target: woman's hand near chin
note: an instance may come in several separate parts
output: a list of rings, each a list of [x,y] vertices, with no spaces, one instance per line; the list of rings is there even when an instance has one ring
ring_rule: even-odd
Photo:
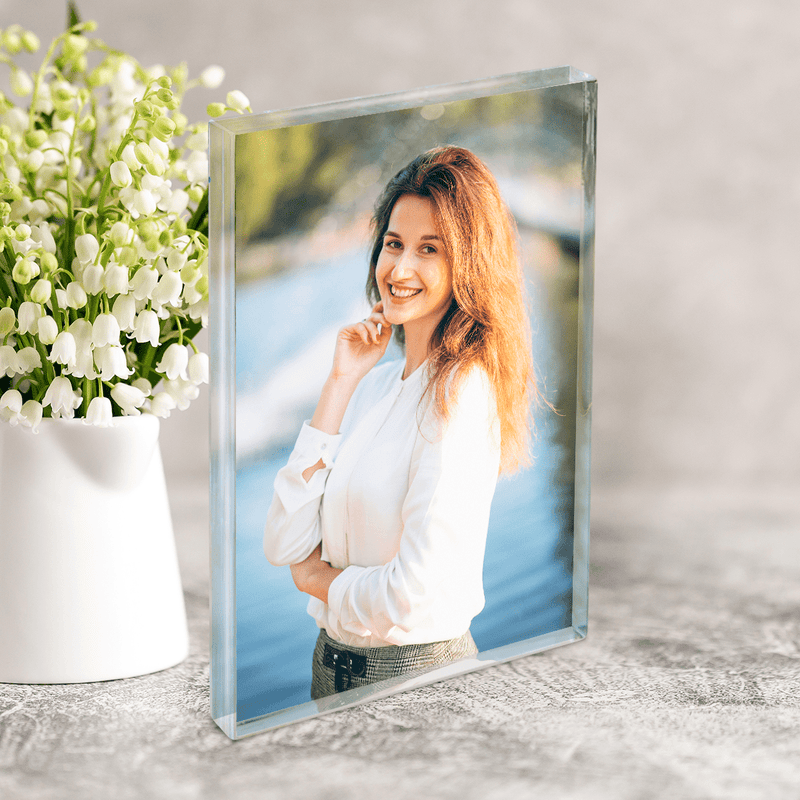
[[[383,315],[383,305],[382,301],[374,305],[370,314],[365,320],[343,327],[338,334],[331,377],[336,380],[352,380],[359,381],[371,370],[384,354],[391,338],[391,326]]]
[[[338,334],[332,369],[323,387],[321,395],[310,424],[315,428],[325,433],[336,435],[351,397],[359,382],[380,359],[385,352],[391,337],[391,326],[383,315],[383,305],[380,301],[373,308],[370,314],[365,320],[343,327]],[[308,482],[315,473],[325,465],[321,458],[317,463],[306,468],[303,473],[304,480]]]

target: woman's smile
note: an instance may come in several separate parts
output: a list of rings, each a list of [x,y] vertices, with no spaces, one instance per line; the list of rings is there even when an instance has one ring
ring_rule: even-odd
[[[401,287],[391,283],[389,283],[389,289],[393,298],[404,299],[415,296],[421,292],[422,288]]]

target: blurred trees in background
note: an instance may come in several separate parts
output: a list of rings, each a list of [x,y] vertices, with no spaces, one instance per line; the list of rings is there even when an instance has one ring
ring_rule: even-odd
[[[514,153],[539,149],[554,150],[548,159],[553,163],[574,157],[569,137],[562,133],[574,127],[574,110],[564,100],[564,86],[558,91],[538,91],[500,95],[323,122],[274,129],[239,135],[236,142],[236,183],[237,247],[254,240],[304,234],[328,213],[369,210],[383,185],[403,166],[423,151],[438,145],[456,144],[476,150],[482,157],[495,152]],[[557,147],[546,140],[555,136],[559,139]]]

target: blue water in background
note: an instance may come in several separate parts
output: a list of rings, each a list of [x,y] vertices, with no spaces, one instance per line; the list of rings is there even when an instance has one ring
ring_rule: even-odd
[[[539,416],[534,466],[522,473],[499,481],[492,508],[484,568],[485,608],[474,620],[470,630],[481,652],[571,625],[572,563],[572,485],[560,486],[556,479],[562,459],[572,457],[554,442],[558,425],[575,424],[546,411]],[[299,429],[293,427],[282,442],[256,457],[237,461],[236,488],[237,718],[244,720],[310,701],[311,653],[319,631],[306,610],[308,596],[296,590],[288,567],[272,568],[262,553],[263,526],[272,496],[275,474],[286,463]],[[352,300],[334,301],[330,298],[357,298],[363,293],[365,259],[362,253],[350,253],[294,272],[237,287],[237,395],[256,389],[268,373],[298,356],[312,334],[328,324],[344,324]],[[544,294],[532,286],[535,347],[534,358],[540,375],[550,375],[559,372],[542,317],[549,311],[534,300]],[[310,417],[317,398],[302,416]]]

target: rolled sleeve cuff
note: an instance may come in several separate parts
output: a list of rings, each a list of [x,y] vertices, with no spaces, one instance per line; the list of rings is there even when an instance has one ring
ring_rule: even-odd
[[[331,469],[342,440],[342,434],[331,435],[319,430],[311,426],[307,419],[303,424],[290,460],[295,465],[303,464],[301,472],[315,464],[321,459],[326,468]]]
[[[323,494],[326,481],[342,439],[342,434],[331,435],[314,428],[305,421],[286,467],[279,471],[275,483],[275,492],[288,513],[293,513],[307,503]],[[303,472],[316,464],[321,459],[326,468],[317,470],[307,483],[303,477]]]

